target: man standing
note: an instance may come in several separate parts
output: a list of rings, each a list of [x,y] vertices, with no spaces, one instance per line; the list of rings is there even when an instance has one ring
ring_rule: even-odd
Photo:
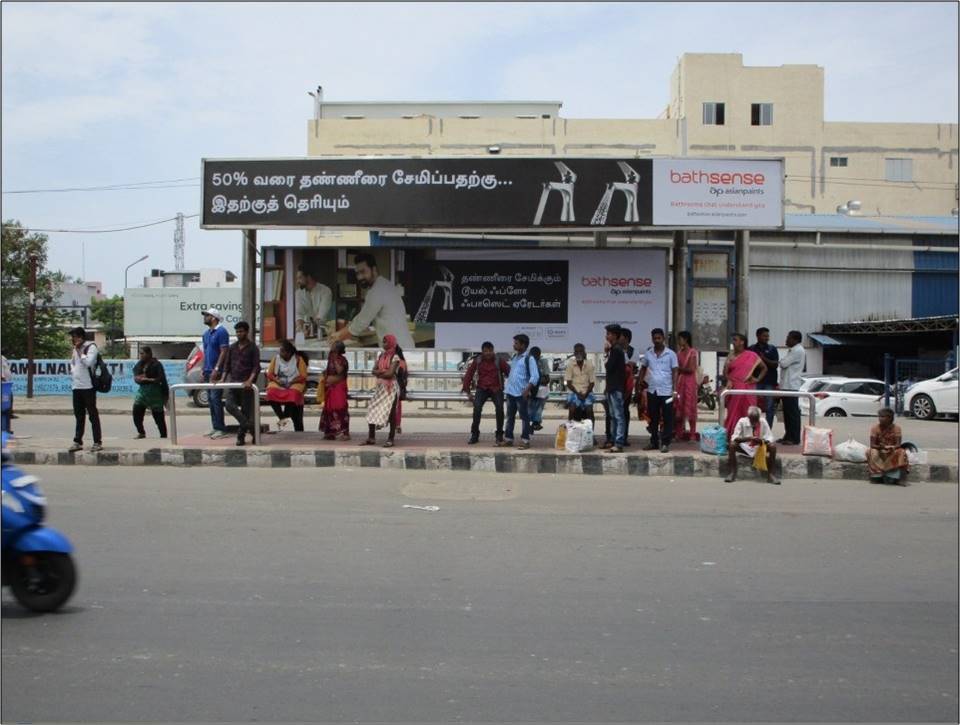
[[[626,328],[621,327],[620,338],[620,344],[625,354],[627,367],[626,372],[624,395],[624,447],[630,447],[629,434],[631,418],[630,406],[634,396],[636,374],[639,369],[637,351],[632,345],[632,331]]]
[[[93,434],[94,444],[90,449],[93,453],[102,450],[102,437],[101,424],[96,403],[96,391],[93,386],[92,371],[96,364],[99,353],[96,345],[92,342],[86,342],[84,327],[77,327],[70,330],[72,349],[71,363],[73,406],[76,423],[74,441],[68,452],[76,452],[82,450],[85,430],[85,417],[89,416]]]
[[[222,315],[218,308],[213,307],[207,309],[202,312],[204,324],[209,328],[204,332],[202,341],[203,351],[203,382],[217,383],[223,374],[223,362],[230,343],[228,331],[222,326]],[[211,388],[208,392],[208,397],[212,429],[205,435],[212,439],[219,439],[227,436],[224,418],[223,391]]]
[[[467,444],[476,444],[479,439],[479,428],[483,406],[488,399],[494,403],[496,422],[496,442],[499,446],[503,441],[504,415],[504,380],[510,375],[510,369],[507,363],[496,355],[493,343],[488,341],[482,344],[481,353],[472,360],[464,375],[462,389],[468,396],[473,406],[473,418],[470,438]]]
[[[610,324],[605,327],[606,342],[609,347],[605,365],[606,380],[605,403],[609,425],[609,434],[603,448],[612,453],[622,453],[625,437],[624,403],[627,369],[626,354],[621,344],[621,327],[616,324]]]
[[[511,361],[509,377],[506,384],[507,406],[507,419],[504,440],[501,445],[509,446],[513,445],[515,420],[518,411],[522,422],[521,443],[517,449],[528,449],[532,432],[529,415],[528,404],[531,395],[535,394],[539,375],[536,361],[528,354],[529,338],[526,334],[519,334],[513,337],[515,354]]]
[[[805,353],[802,343],[802,333],[794,330],[788,333],[786,340],[786,345],[789,349],[783,358],[779,360],[781,375],[780,389],[786,391],[798,391],[802,383],[801,375],[805,365]],[[795,397],[784,397],[783,402],[785,432],[783,437],[776,442],[785,445],[800,445],[801,423],[799,404],[799,399]]]
[[[314,278],[313,274],[304,267],[300,266],[297,273],[297,280],[298,289],[295,295],[295,332],[303,333],[305,337],[318,337],[322,328],[329,317],[333,297],[330,288],[320,283]]]
[[[404,303],[399,290],[390,280],[380,275],[375,258],[371,253],[361,253],[356,255],[355,270],[358,285],[366,291],[362,308],[350,323],[341,330],[335,333],[331,342],[357,337],[364,333],[372,324],[375,328],[378,340],[389,334],[396,337],[398,345],[405,350],[411,350],[416,347],[408,325]]]
[[[779,353],[776,347],[770,344],[770,332],[768,328],[762,327],[756,330],[756,343],[748,348],[759,356],[766,367],[766,374],[756,385],[756,390],[777,390],[777,372],[779,360]],[[758,396],[758,406],[764,411],[768,426],[772,428],[777,398]]]
[[[569,393],[566,401],[568,412],[568,420],[572,421],[587,418],[594,422],[594,415],[593,411],[594,401],[593,391],[596,383],[595,367],[592,361],[587,360],[585,346],[581,343],[576,343],[574,347],[574,359],[567,362],[564,372],[564,380]]]
[[[669,452],[669,445],[672,439],[674,421],[673,396],[676,389],[679,370],[679,364],[675,352],[665,346],[665,334],[661,328],[654,328],[651,333],[653,345],[647,349],[639,376],[641,380],[645,380],[648,368],[650,372],[649,383],[643,382],[640,386],[648,388],[648,405],[651,435],[650,442],[644,450],[659,450],[663,453]],[[660,426],[661,418],[663,422],[663,432],[661,437]]]
[[[229,347],[224,364],[225,382],[243,383],[243,389],[229,389],[226,408],[237,420],[239,424],[237,446],[245,446],[245,435],[248,431],[256,441],[253,413],[253,406],[260,403],[254,399],[254,392],[251,388],[255,382],[260,371],[259,348],[249,338],[249,324],[245,321],[239,321],[235,326],[237,341]]]

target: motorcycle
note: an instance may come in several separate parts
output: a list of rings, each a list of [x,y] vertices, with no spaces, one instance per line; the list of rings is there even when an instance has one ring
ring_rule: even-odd
[[[711,379],[706,374],[698,387],[698,405],[702,405],[711,411],[715,410],[717,405],[717,396],[716,391],[711,389],[710,385]]]
[[[71,556],[74,547],[64,535],[52,528],[43,525],[46,509],[46,499],[37,485],[38,478],[26,474],[14,465],[8,447],[8,435],[3,432],[2,453],[2,560],[2,584],[10,587],[15,598],[24,607],[36,612],[52,612],[61,607],[73,593],[77,580],[77,572]]]

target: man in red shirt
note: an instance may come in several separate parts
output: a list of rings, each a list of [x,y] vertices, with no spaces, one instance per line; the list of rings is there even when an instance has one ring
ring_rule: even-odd
[[[468,444],[476,444],[479,439],[479,430],[482,408],[487,400],[492,400],[495,408],[496,424],[496,441],[498,445],[503,442],[504,419],[504,381],[510,371],[507,363],[496,356],[493,342],[483,342],[481,349],[481,354],[474,357],[467,369],[463,379],[463,392],[467,394],[474,407],[470,439]]]

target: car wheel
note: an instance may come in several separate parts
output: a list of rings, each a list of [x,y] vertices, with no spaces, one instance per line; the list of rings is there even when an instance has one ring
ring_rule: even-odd
[[[205,408],[209,407],[209,400],[208,391],[204,389],[194,390],[191,395],[192,395],[193,404],[197,407]]]
[[[916,418],[925,420],[933,418],[936,414],[935,406],[932,399],[928,396],[924,394],[919,394],[913,398],[910,407],[911,412]]]
[[[846,417],[847,413],[843,409],[837,408],[831,408],[825,413],[825,417]]]

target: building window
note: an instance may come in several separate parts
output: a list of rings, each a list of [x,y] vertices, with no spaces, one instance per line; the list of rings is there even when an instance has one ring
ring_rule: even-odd
[[[848,167],[848,157],[830,157],[830,167]]]
[[[910,182],[913,180],[912,167],[912,159],[896,158],[887,158],[885,161],[885,177],[887,181],[902,182]]]
[[[725,104],[716,102],[703,103],[703,125],[724,125],[725,119]]]
[[[751,126],[767,126],[772,125],[773,107],[773,103],[755,103],[751,105]]]

